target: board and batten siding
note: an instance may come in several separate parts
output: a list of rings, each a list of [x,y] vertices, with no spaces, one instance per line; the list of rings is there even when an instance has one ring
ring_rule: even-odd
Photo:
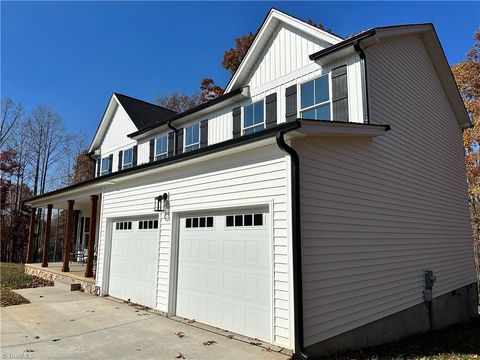
[[[105,256],[106,222],[108,218],[129,217],[148,214],[158,216],[153,210],[154,198],[161,193],[168,192],[170,196],[170,209],[172,214],[184,211],[234,207],[248,207],[249,203],[272,203],[272,232],[273,236],[272,253],[272,264],[273,278],[272,288],[274,343],[291,349],[290,288],[289,274],[290,232],[287,220],[288,207],[287,180],[287,161],[284,154],[274,144],[257,149],[238,152],[232,155],[180,168],[167,170],[136,180],[129,180],[127,185],[112,185],[104,189],[102,201],[100,226],[97,281],[98,286],[102,287],[104,282],[103,275]],[[157,309],[166,312],[168,308],[171,266],[170,261],[171,254],[172,228],[171,220],[160,219],[160,236],[157,293]]]
[[[392,129],[383,136],[371,139],[324,140],[311,138],[295,141],[294,146],[300,157],[302,242],[303,248],[305,342],[307,346],[408,308],[423,302],[424,270],[433,270],[437,278],[432,293],[436,297],[476,281],[475,274],[462,143],[462,132],[449,104],[422,40],[418,37],[405,37],[381,42],[366,49],[368,67],[371,122],[379,124],[390,124]]]

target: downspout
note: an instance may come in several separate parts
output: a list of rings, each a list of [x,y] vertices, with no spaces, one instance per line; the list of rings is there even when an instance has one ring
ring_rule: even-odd
[[[354,49],[359,55],[359,56],[363,63],[363,65],[361,73],[362,83],[364,84],[363,99],[363,103],[365,104],[366,110],[366,118],[364,119],[364,123],[369,124],[370,124],[369,100],[368,89],[367,65],[366,55],[360,45],[360,40],[358,40],[354,42],[353,47],[354,45]]]
[[[169,128],[174,131],[175,134],[174,139],[174,155],[178,154],[177,153],[177,149],[178,133],[179,130],[172,125],[171,124],[171,120],[168,120],[167,123],[168,128]]]
[[[310,357],[306,352],[304,346],[304,333],[303,310],[303,283],[301,243],[300,210],[300,196],[299,157],[297,153],[293,148],[286,144],[284,137],[286,131],[284,130],[277,133],[276,140],[278,147],[289,155],[291,159],[291,194],[292,222],[292,235],[293,279],[294,307],[294,328],[295,344],[294,359],[309,359]]]

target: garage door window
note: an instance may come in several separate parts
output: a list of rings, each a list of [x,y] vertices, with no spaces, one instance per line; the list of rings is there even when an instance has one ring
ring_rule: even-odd
[[[139,230],[143,230],[158,229],[158,220],[142,220],[138,222]]]
[[[213,228],[214,224],[213,217],[189,217],[191,218],[186,218],[185,225],[186,228]]]
[[[116,225],[116,230],[131,230],[132,228],[132,222],[130,221],[126,221],[122,222],[117,222]]]
[[[263,213],[253,214],[231,215],[226,215],[226,227],[232,228],[245,227],[259,226],[263,226]]]

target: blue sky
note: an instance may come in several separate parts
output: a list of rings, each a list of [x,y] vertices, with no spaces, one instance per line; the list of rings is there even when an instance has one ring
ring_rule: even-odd
[[[343,37],[370,27],[409,23],[433,22],[450,63],[454,64],[464,59],[466,53],[472,46],[475,29],[480,25],[480,2],[474,2],[203,2],[185,3],[175,2],[1,2],[1,95],[22,102],[28,110],[38,104],[48,105],[62,115],[71,131],[85,130],[88,137],[92,137],[111,93],[119,92],[151,102],[156,94],[178,90],[190,93],[197,89],[202,78],[210,77],[223,87],[230,77],[220,64],[224,51],[234,45],[234,38],[258,28],[271,7],[275,7],[299,18],[319,22]]]

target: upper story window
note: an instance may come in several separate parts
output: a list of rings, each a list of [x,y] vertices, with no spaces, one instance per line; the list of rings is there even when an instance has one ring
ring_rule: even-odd
[[[243,135],[254,133],[262,130],[265,128],[264,115],[264,100],[259,101],[244,107],[243,118]]]
[[[100,175],[105,175],[109,173],[110,171],[110,157],[105,157],[101,159],[101,166]]]
[[[133,165],[133,148],[130,148],[123,151],[122,169],[124,169],[131,168]]]
[[[166,134],[156,138],[155,143],[155,160],[158,160],[166,158],[168,153],[168,139],[167,134]]]
[[[184,151],[187,152],[199,149],[200,147],[200,123],[196,123],[188,127],[186,127],[184,131],[185,133]]]
[[[329,75],[327,74],[320,77],[302,84],[300,93],[301,113],[301,117],[307,119],[327,120],[331,120],[331,109],[330,92]]]

